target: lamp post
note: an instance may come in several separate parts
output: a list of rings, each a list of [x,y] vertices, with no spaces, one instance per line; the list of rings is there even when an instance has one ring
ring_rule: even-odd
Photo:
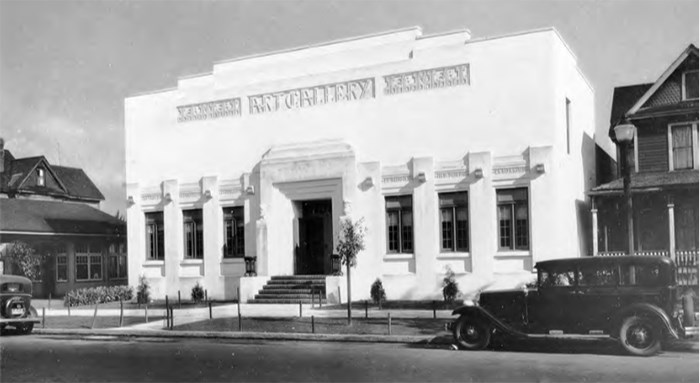
[[[623,159],[622,163],[623,177],[623,184],[625,204],[625,211],[627,219],[628,254],[629,255],[634,255],[634,243],[633,220],[633,205],[631,191],[631,175],[630,162],[628,156],[629,149],[634,139],[634,135],[636,128],[632,123],[625,123],[614,127],[615,136],[617,143],[620,147]]]

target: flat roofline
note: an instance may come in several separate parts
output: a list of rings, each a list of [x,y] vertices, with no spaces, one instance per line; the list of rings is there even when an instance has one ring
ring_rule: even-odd
[[[250,59],[283,54],[294,52],[306,49],[318,48],[320,47],[343,43],[370,38],[410,31],[415,31],[422,32],[422,27],[417,26],[398,29],[380,32],[364,35],[327,41],[325,42],[309,44],[291,48],[268,52],[244,56],[236,58],[219,60],[214,62],[214,65],[236,62]]]
[[[419,36],[417,39],[420,40],[427,39],[444,36],[455,34],[465,33],[465,32],[470,34],[471,36],[471,31],[467,28],[460,28],[462,29],[450,30],[451,31],[440,32],[432,34]]]
[[[178,87],[170,87],[168,88],[164,88],[156,90],[145,91],[137,92],[133,94],[131,94],[125,97],[125,99],[133,98],[150,95],[161,93],[164,93],[178,90]]]

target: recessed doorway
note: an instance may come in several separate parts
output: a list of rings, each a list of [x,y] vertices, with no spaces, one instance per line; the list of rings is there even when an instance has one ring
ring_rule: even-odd
[[[328,274],[330,270],[330,259],[332,252],[333,241],[332,234],[332,204],[331,199],[325,199],[323,200],[297,201],[297,211],[301,214],[298,218],[298,237],[295,247],[295,262],[294,269],[296,275],[315,275]]]

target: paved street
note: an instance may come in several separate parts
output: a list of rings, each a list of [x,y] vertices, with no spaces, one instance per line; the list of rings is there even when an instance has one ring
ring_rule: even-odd
[[[588,349],[584,346],[544,347],[536,345],[496,351],[468,352],[449,351],[443,347],[317,342],[246,342],[238,341],[149,339],[113,340],[96,337],[77,339],[31,335],[27,336],[5,336],[0,340],[2,382],[21,381],[247,381],[484,381],[619,382],[639,381],[660,382],[698,382],[698,353],[667,352],[653,358],[639,358],[619,354],[614,348]]]

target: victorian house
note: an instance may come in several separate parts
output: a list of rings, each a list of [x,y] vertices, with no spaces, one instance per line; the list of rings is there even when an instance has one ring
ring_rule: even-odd
[[[103,285],[127,284],[126,227],[125,222],[100,210],[99,205],[104,196],[82,169],[50,164],[44,156],[15,158],[9,150],[4,149],[4,142],[0,138],[0,250],[3,254],[1,265],[3,274],[23,274],[21,268],[6,257],[11,248],[18,243],[24,243],[44,259],[34,281],[34,297],[61,296],[73,289]]]
[[[656,82],[619,87],[614,90],[611,118],[610,137],[618,144],[613,127],[623,124],[631,124],[635,127],[632,147],[627,158],[620,158],[620,164],[626,161],[630,165],[633,214],[633,254],[670,256],[676,260],[680,284],[697,285],[698,230],[698,48],[691,44],[665,70]],[[595,187],[589,194],[593,200],[593,237],[594,255],[628,254],[628,238],[626,218],[624,213],[623,178]]]

